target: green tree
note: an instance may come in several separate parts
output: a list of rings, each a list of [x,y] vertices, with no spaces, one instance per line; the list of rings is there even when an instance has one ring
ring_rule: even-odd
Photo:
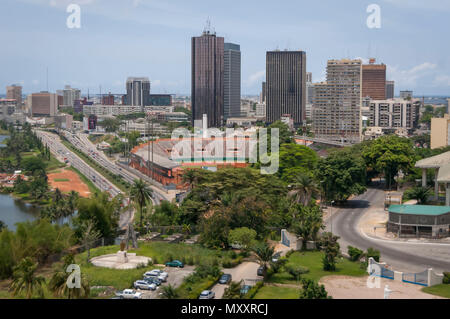
[[[322,235],[321,246],[324,252],[324,256],[322,261],[323,263],[323,270],[328,271],[336,271],[336,259],[340,254],[340,246],[338,242],[339,237],[335,236],[331,233],[327,232]]]
[[[232,230],[230,230],[228,237],[229,243],[230,245],[235,244],[241,245],[244,250],[246,250],[250,248],[250,247],[254,242],[256,238],[256,231],[252,229],[250,229],[246,227],[239,227],[241,228],[236,228]]]
[[[429,196],[431,196],[432,192],[430,188],[420,187],[414,187],[414,188],[406,190],[404,193],[404,198],[407,199],[413,199],[417,200],[417,204],[422,205],[423,205],[427,204]]]
[[[269,138],[268,140],[270,144],[271,129],[279,129],[279,132],[280,144],[291,143],[293,142],[292,136],[293,136],[292,132],[289,129],[288,125],[278,120],[268,126],[268,132]]]
[[[298,145],[294,143],[290,143],[288,144],[282,144],[280,147],[279,156],[280,160],[278,174],[283,180],[290,183],[295,182],[298,175],[306,175],[311,176],[313,171],[317,165],[318,159],[317,153],[311,149],[307,147],[302,145]]]
[[[179,295],[175,288],[170,284],[166,286],[163,286],[162,289],[162,297],[165,299],[175,299],[179,298]]]
[[[363,159],[358,156],[350,149],[345,149],[333,152],[326,158],[319,161],[315,174],[317,179],[320,183],[324,196],[329,202],[333,201],[345,201],[352,195],[358,195],[364,193],[366,190],[366,167]]]
[[[313,197],[317,196],[319,190],[316,183],[312,177],[306,174],[298,173],[294,178],[293,184],[291,184],[291,190],[289,194],[294,200],[297,203],[302,203],[305,207],[309,205]]]
[[[315,241],[320,230],[324,228],[321,208],[317,205],[309,206],[297,205],[292,206],[292,210],[294,210],[294,216],[291,229],[299,236],[303,238],[302,245],[303,245],[302,249],[306,249],[306,245],[307,241]]]
[[[37,292],[41,297],[43,294],[42,286],[45,282],[45,278],[41,276],[37,276],[36,271],[39,263],[34,263],[30,257],[26,257],[16,266],[14,267],[13,278],[10,288],[12,291],[14,296],[16,296],[22,292],[25,292],[26,298],[29,299],[33,296],[34,292]]]
[[[229,286],[225,289],[222,299],[242,299],[243,296],[241,292],[242,280],[239,282],[234,282],[236,281],[231,282]]]
[[[264,277],[268,276],[267,275],[267,272],[268,266],[272,259],[274,254],[274,248],[269,245],[265,242],[261,242],[261,243],[256,244],[253,249],[253,251],[255,254],[257,258],[259,264],[263,267],[264,271]]]
[[[90,257],[90,249],[95,243],[95,242],[101,238],[101,233],[95,229],[95,225],[93,221],[85,221],[82,228],[82,233],[81,242],[87,251],[87,263],[89,263]]]
[[[324,285],[320,285],[316,282],[314,280],[308,279],[302,279],[302,289],[300,293],[299,299],[332,299],[328,294],[326,290],[325,289]]]
[[[49,284],[49,290],[53,293],[55,297],[66,297],[70,299],[88,298],[90,293],[90,287],[85,275],[82,272],[80,275],[80,287],[69,288],[67,282],[71,273],[67,271],[70,265],[76,264],[74,257],[74,255],[70,254],[63,257],[63,265],[60,269],[56,269],[52,275]]]
[[[144,208],[151,199],[152,193],[152,191],[141,178],[140,180],[135,180],[130,191],[130,198],[134,203],[138,205],[140,212],[140,225],[142,228],[143,222],[143,210]]]
[[[2,221],[0,219],[0,233],[3,229],[7,229],[7,225]]]
[[[389,189],[395,182],[395,178],[400,170],[406,174],[413,168],[415,162],[413,148],[411,140],[393,135],[389,135],[378,138],[364,148],[362,152],[362,156],[365,161],[367,166],[379,172],[383,172],[386,179],[386,185]]]

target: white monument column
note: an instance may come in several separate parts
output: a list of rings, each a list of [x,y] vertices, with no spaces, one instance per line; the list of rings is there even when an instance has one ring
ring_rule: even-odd
[[[438,201],[439,197],[439,185],[438,180],[439,168],[436,168],[435,171],[435,179],[434,183],[435,181],[434,189],[435,195],[434,197],[435,201]]]
[[[448,183],[446,183],[446,206],[450,206],[450,184]]]
[[[427,185],[427,169],[423,168],[422,171],[422,187],[426,187]]]

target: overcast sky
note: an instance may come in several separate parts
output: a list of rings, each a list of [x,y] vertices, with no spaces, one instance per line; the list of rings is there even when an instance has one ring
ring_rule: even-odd
[[[314,81],[324,80],[327,59],[375,57],[388,66],[388,79],[396,81],[396,90],[411,89],[418,95],[450,95],[450,44],[449,40],[450,22],[450,0],[344,0],[311,0],[231,0],[225,1],[205,0],[0,0],[0,94],[4,94],[6,85],[16,83],[24,85],[24,94],[46,89],[46,68],[49,67],[49,90],[54,91],[68,84],[81,89],[83,93],[98,93],[100,84],[103,92],[124,93],[126,77],[131,76],[148,76],[152,83],[152,93],[190,93],[190,38],[201,34],[208,18],[219,36],[224,36],[226,41],[240,44],[242,53],[242,94],[259,94],[262,81],[265,77],[265,51],[277,49],[304,50],[307,54],[307,70],[312,72]],[[70,29],[66,27],[67,7],[71,2],[81,6],[81,29]],[[369,4],[378,4],[381,9],[381,29],[368,29],[366,22],[369,15],[366,11]]]

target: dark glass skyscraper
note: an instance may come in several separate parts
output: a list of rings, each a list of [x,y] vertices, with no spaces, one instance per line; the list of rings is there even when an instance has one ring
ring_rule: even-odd
[[[306,117],[306,53],[303,51],[269,51],[266,55],[266,77],[267,121],[270,123],[280,120],[281,116],[289,114],[293,120],[295,125],[300,125],[305,121]]]
[[[231,117],[239,117],[241,114],[240,106],[241,92],[241,57],[240,46],[236,44],[230,43],[225,43],[224,46],[224,120]]]
[[[192,123],[196,120],[202,120],[203,114],[207,114],[208,122],[208,127],[219,127],[223,125],[224,103],[224,37],[216,37],[216,34],[206,30],[201,37],[192,37],[192,68],[191,91],[192,107]]]

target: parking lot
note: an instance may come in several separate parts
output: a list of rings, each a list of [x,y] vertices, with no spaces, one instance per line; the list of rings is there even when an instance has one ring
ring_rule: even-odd
[[[154,299],[159,298],[162,291],[163,286],[171,285],[177,288],[182,283],[184,278],[194,272],[194,266],[185,266],[184,268],[180,268],[166,267],[162,270],[168,273],[168,277],[166,282],[162,283],[155,291],[141,290],[136,290],[142,293],[142,299]]]

